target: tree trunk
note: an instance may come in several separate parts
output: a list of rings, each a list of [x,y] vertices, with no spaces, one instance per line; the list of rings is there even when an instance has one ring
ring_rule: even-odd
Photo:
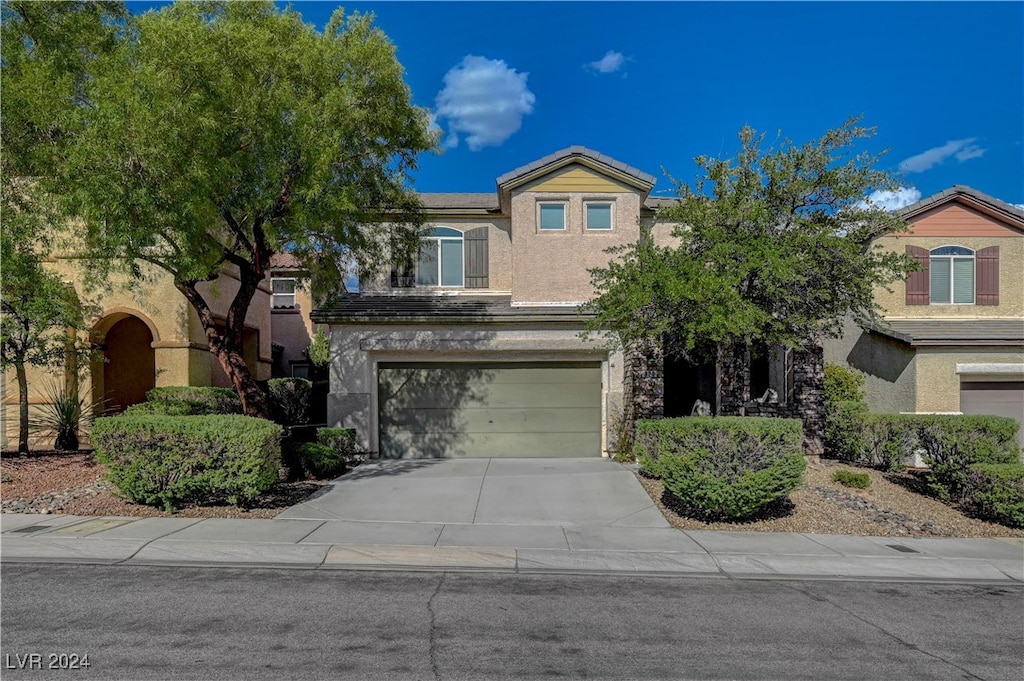
[[[15,364],[19,395],[19,429],[18,452],[27,454],[29,450],[28,442],[29,432],[29,408],[27,378],[25,366],[23,362],[19,362]]]
[[[257,289],[259,279],[250,273],[241,272],[239,290],[231,304],[225,326],[219,327],[210,307],[196,288],[194,282],[175,282],[175,286],[186,298],[196,311],[207,337],[210,352],[217,358],[232,384],[242,403],[244,414],[269,419],[270,409],[266,393],[262,390],[244,360],[242,349],[242,337],[244,326],[244,315]]]

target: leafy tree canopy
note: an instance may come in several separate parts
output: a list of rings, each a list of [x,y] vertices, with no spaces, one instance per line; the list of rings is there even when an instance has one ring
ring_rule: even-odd
[[[862,319],[876,316],[873,288],[905,276],[912,266],[904,256],[882,251],[871,244],[876,237],[906,229],[900,218],[863,200],[873,190],[896,188],[895,178],[876,167],[880,156],[853,150],[858,140],[873,136],[874,130],[857,126],[859,119],[855,118],[808,144],[796,145],[784,138],[774,147],[763,149],[764,135],[746,126],[739,132],[740,150],[734,159],[696,157],[699,173],[693,186],[674,180],[678,201],[658,212],[658,222],[675,223],[673,245],[655,244],[649,233],[607,267],[591,270],[596,294],[589,307],[597,313],[590,328],[615,330],[623,344],[652,339],[666,341],[666,350],[689,355],[712,343],[779,344],[794,347],[820,336],[838,337],[847,314]]]
[[[210,346],[241,395],[248,414],[266,414],[266,404],[241,356],[241,341],[246,311],[276,252],[297,255],[320,291],[339,289],[349,262],[356,261],[365,273],[382,265],[391,242],[412,246],[417,240],[418,204],[408,185],[418,154],[437,147],[426,111],[413,106],[394,47],[368,16],[335,14],[322,34],[303,22],[299,14],[267,2],[181,2],[138,16],[123,29],[113,49],[90,61],[69,129],[74,137],[47,187],[83,225],[84,254],[93,259],[92,275],[100,279],[117,268],[142,277],[142,262],[168,272],[199,315]],[[227,268],[237,273],[239,284],[224,321],[217,319],[196,283],[215,280]],[[381,229],[365,230],[363,224],[384,221]]]

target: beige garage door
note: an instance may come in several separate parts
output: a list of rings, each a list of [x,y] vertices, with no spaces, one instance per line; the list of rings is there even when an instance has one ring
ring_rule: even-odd
[[[601,455],[601,371],[599,363],[545,363],[437,364],[380,364],[378,375],[380,454],[386,458],[512,457],[585,457]]]
[[[1019,443],[1024,447],[1024,382],[962,382],[961,387],[961,411],[966,414],[988,414],[1006,416],[1016,419],[1022,425],[1017,435]]]

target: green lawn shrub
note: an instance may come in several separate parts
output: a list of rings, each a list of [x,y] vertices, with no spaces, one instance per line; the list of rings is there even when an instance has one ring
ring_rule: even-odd
[[[278,378],[268,380],[268,394],[272,420],[284,426],[301,425],[309,422],[311,398],[312,396],[312,382],[302,378]]]
[[[847,470],[836,470],[832,476],[832,480],[847,487],[861,489],[865,489],[869,487],[871,482],[870,478],[868,474]]]
[[[358,456],[356,441],[356,433],[355,429],[347,428],[328,428],[322,427],[316,429],[316,439],[319,444],[329,447],[347,462],[351,463]]]
[[[223,498],[233,504],[248,504],[276,482],[281,458],[280,447],[281,427],[267,420],[238,415],[168,416],[141,414],[127,414],[95,420],[91,436],[97,459],[108,467],[110,479],[128,499],[143,504],[161,506],[170,511],[184,503],[201,503]]]
[[[242,414],[242,404],[236,392],[229,388],[224,388],[193,386],[167,386],[154,388],[147,392],[147,401],[127,408],[124,413],[134,415],[155,415],[178,416],[227,414]]]
[[[1024,527],[1024,466],[1020,462],[999,464],[977,464],[971,467],[964,484],[965,508],[971,515],[1012,527]]]
[[[915,453],[920,452],[924,460],[932,469],[929,479],[937,495],[944,499],[955,498],[971,465],[978,463],[1007,463],[1019,460],[1019,450],[1014,437],[1019,424],[1007,417],[976,415],[869,414],[855,402],[844,402],[834,413],[832,425],[833,441],[842,445],[832,453],[842,460],[892,471],[902,468],[914,459]]]
[[[307,442],[290,442],[283,446],[282,451],[286,464],[294,474],[299,472],[306,477],[313,477],[319,479],[336,477],[345,471],[347,464],[347,460],[330,447],[319,443]]]
[[[754,514],[768,504],[786,496],[801,483],[805,464],[802,452],[802,425],[798,419],[739,417],[685,417],[681,418],[638,421],[635,445],[637,459],[648,474],[661,478],[665,488],[696,516],[735,519]]]
[[[827,363],[824,370],[823,391],[824,424],[823,431],[823,443],[826,455],[845,460],[852,460],[863,448],[861,437],[862,429],[860,418],[868,413],[863,387],[866,375],[859,371],[842,365]]]

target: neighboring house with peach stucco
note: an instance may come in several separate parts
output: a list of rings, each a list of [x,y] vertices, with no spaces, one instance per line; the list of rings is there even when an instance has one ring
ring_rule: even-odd
[[[873,411],[919,413],[979,413],[1011,416],[1024,423],[1024,211],[966,186],[956,186],[901,209],[900,214],[909,225],[909,231],[880,238],[877,243],[883,248],[907,254],[922,266],[905,281],[894,284],[891,291],[879,288],[875,297],[884,311],[884,323],[864,329],[852,324],[843,340],[826,344],[826,360],[846,364],[866,373],[867,402]]]
[[[46,264],[75,286],[80,296],[97,311],[89,323],[88,340],[96,351],[89,367],[76,368],[73,356],[55,373],[32,367],[28,368],[30,405],[45,403],[48,385],[73,385],[72,376],[79,375],[79,392],[105,412],[117,413],[129,405],[144,401],[147,390],[160,386],[231,386],[218,360],[209,352],[205,334],[196,313],[165,272],[143,265],[144,277],[139,281],[112,280],[100,292],[87,292],[82,287],[84,261],[57,256]],[[258,381],[292,373],[288,360],[300,360],[309,343],[311,301],[307,289],[298,288],[290,297],[274,294],[272,276],[285,276],[299,282],[305,275],[294,260],[286,257],[274,261],[283,267],[273,270],[256,292],[246,316],[243,343],[244,359]],[[0,387],[0,435],[5,450],[17,442],[18,416],[18,391],[13,369],[5,373]],[[228,267],[217,280],[198,285],[216,316],[223,320],[237,286],[237,278]],[[49,448],[48,435],[32,432],[32,447]],[[273,366],[273,346],[285,363],[279,373]]]

